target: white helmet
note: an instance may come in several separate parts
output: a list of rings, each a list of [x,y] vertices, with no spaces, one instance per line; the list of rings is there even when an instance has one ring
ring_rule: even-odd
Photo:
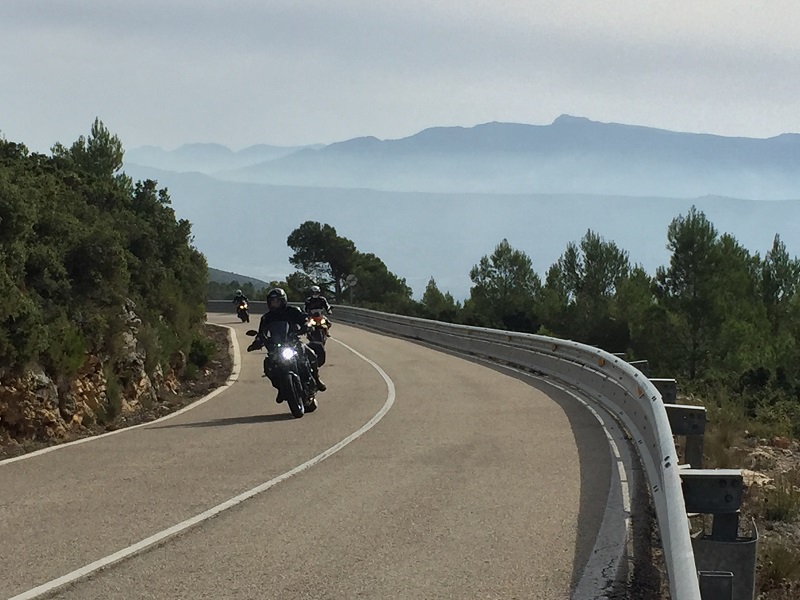
[[[314,285],[310,288],[312,295],[320,294],[321,292],[320,286]]]

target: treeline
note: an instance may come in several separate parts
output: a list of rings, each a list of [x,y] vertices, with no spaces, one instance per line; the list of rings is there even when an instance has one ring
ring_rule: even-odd
[[[694,209],[675,218],[666,230],[670,261],[651,275],[630,260],[629,253],[591,230],[578,242],[571,242],[542,278],[533,270],[531,258],[502,239],[491,255],[481,257],[469,272],[473,284],[468,298],[463,304],[439,289],[432,277],[418,303],[403,279],[394,276],[376,256],[359,253],[351,241],[337,235],[331,226],[306,221],[286,240],[295,253],[289,261],[300,270],[288,278],[322,285],[334,301],[449,322],[542,334],[580,341],[613,352],[624,352],[629,359],[647,359],[655,376],[676,377],[685,391],[695,392],[708,401],[727,406],[787,434],[800,435],[800,296],[800,260],[790,256],[778,235],[765,255],[751,253],[727,233],[720,233],[701,211]],[[345,277],[352,272],[358,283],[348,290]]]
[[[312,285],[320,285],[331,300],[342,302],[351,302],[365,307],[398,312],[407,312],[414,309],[411,289],[403,279],[391,273],[383,261],[373,254],[360,252],[352,241],[337,234],[333,226],[312,221],[308,221],[302,224],[289,235],[286,243],[295,251],[289,262],[299,270],[288,276],[285,281],[272,281],[269,286],[257,291],[250,284],[240,285],[236,280],[224,285],[209,282],[208,287],[208,299],[233,299],[235,290],[240,289],[250,300],[265,300],[269,289],[278,286],[284,288],[291,302],[299,302],[306,298]]]
[[[175,217],[167,192],[152,181],[135,182],[121,172],[123,153],[121,141],[96,120],[87,139],[82,136],[68,148],[56,143],[50,156],[29,152],[24,145],[0,139],[0,374],[18,371],[35,362],[55,377],[67,377],[82,366],[87,352],[114,356],[121,346],[126,323],[123,307],[135,303],[134,313],[142,320],[137,337],[146,348],[149,366],[168,363],[180,349],[188,353],[204,320],[204,302],[207,268],[204,256],[192,246],[191,223]]]

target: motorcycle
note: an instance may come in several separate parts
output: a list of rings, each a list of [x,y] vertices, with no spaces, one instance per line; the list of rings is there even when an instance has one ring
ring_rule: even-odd
[[[241,301],[238,306],[237,310],[237,314],[238,318],[240,318],[242,322],[250,322],[250,319],[248,309],[248,303],[245,301]]]
[[[272,374],[270,378],[278,383],[280,395],[288,404],[294,418],[300,418],[306,413],[314,412],[318,406],[315,396],[317,389],[298,337],[290,332],[289,323],[280,321],[270,323],[266,339],[254,330],[247,331],[247,336],[255,336],[255,341],[247,348],[248,352],[266,347],[265,371]]]
[[[325,345],[329,335],[328,331],[330,323],[321,310],[315,310],[311,312],[308,322],[308,331],[307,335],[309,347],[314,351],[318,358],[318,366],[320,367],[326,362],[326,354]]]

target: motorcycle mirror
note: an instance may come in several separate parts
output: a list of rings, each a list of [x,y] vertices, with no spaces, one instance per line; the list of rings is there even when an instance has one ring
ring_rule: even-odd
[[[246,331],[246,335],[251,336],[255,336],[259,333],[255,330],[251,330],[253,329]]]

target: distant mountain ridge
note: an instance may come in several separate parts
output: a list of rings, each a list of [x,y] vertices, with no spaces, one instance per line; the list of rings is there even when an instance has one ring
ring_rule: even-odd
[[[324,146],[284,149],[279,157],[259,160],[274,147],[255,147],[236,152],[219,145],[187,145],[172,152],[196,161],[212,158],[205,172],[180,173],[165,163],[135,164],[128,152],[124,169],[133,178],[154,179],[168,188],[176,214],[192,222],[197,244],[211,264],[239,273],[250,273],[265,280],[280,280],[292,271],[286,239],[305,219],[331,224],[362,251],[375,253],[420,295],[431,276],[460,300],[469,296],[469,269],[503,238],[530,255],[541,277],[571,241],[576,243],[589,228],[631,252],[631,260],[644,264],[650,273],[667,261],[666,232],[669,221],[696,204],[721,231],[728,231],[752,251],[766,252],[776,232],[789,244],[791,254],[797,254],[795,233],[800,225],[800,134],[786,134],[766,139],[727,137],[596,122],[584,118],[562,116],[546,126],[491,122],[473,127],[434,127],[395,141],[363,137]],[[291,210],[272,211],[268,219],[258,219],[266,206],[291,206]],[[243,166],[224,169],[233,153]],[[247,281],[243,276],[227,272],[226,278]]]
[[[388,191],[420,191],[450,193],[581,193],[692,197],[713,194],[760,199],[800,199],[800,134],[785,134],[767,139],[726,137],[706,134],[682,133],[639,126],[595,122],[588,119],[564,115],[545,126],[493,122],[471,127],[440,127],[427,129],[407,138],[391,140],[364,137],[331,144],[320,149],[298,152],[222,174],[226,179],[256,183],[329,187],[364,188]]]
[[[279,158],[306,148],[317,149],[323,145],[301,146],[278,146],[263,144],[250,146],[236,152],[223,145],[214,143],[189,143],[172,150],[165,150],[159,146],[148,145],[126,150],[124,158],[125,163],[158,168],[165,170],[179,172],[200,172],[210,174],[220,171],[235,169]]]
[[[244,285],[250,282],[257,291],[270,286],[269,283],[256,278],[208,267],[208,275],[209,281],[222,284],[228,284],[236,280],[240,285]]]
[[[235,152],[214,144],[190,144],[167,153],[139,148],[125,156],[126,162],[171,171],[197,170],[222,180],[288,186],[367,189],[406,192],[532,194],[582,194],[683,197],[718,195],[761,200],[800,199],[800,134],[789,133],[766,139],[677,132],[641,126],[598,122],[562,114],[550,126],[494,122],[468,127],[433,127],[401,139],[381,140],[370,135],[331,144],[292,148],[261,145]],[[195,169],[176,169],[170,161],[192,164]]]

